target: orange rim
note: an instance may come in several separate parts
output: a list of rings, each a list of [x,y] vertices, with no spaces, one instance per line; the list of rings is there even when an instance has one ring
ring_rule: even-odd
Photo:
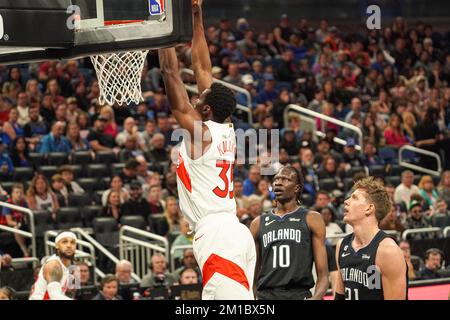
[[[104,24],[106,26],[116,25],[123,24],[140,23],[145,21],[143,20],[108,20],[110,21],[105,21]]]

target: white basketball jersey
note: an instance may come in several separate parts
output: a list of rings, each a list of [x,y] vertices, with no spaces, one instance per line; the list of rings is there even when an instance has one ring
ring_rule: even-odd
[[[233,124],[229,123],[225,124],[220,124],[212,121],[208,121],[203,123],[208,127],[211,134],[212,142],[209,149],[200,158],[193,160],[188,152],[190,147],[185,145],[185,138],[181,144],[178,158],[177,175],[178,192],[180,201],[180,209],[194,231],[197,223],[201,218],[211,214],[226,213],[236,215],[236,204],[233,193],[233,174],[236,150],[236,139]]]
[[[63,274],[62,278],[60,282],[63,294],[67,291],[69,283],[68,278],[69,280],[69,270],[64,265],[61,260],[59,256],[53,255],[46,260],[44,265],[40,269],[38,277],[34,285],[33,284],[32,292],[28,300],[51,300],[47,291],[47,282],[44,277],[44,268],[47,263],[51,261],[55,260],[59,262],[63,270]]]

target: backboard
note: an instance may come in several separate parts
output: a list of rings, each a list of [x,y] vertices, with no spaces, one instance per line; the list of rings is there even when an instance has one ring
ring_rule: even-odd
[[[192,29],[191,0],[0,0],[0,64],[6,64],[53,59],[78,58],[102,53],[128,51],[143,49],[153,49],[172,46],[178,43],[186,42],[192,40]]]

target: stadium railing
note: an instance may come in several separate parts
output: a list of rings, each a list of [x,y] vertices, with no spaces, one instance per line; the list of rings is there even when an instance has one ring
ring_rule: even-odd
[[[175,253],[178,251],[183,251],[186,249],[191,249],[194,247],[191,245],[180,245],[176,246],[172,246],[170,252],[170,256],[171,258],[170,263],[171,261],[170,266],[171,272],[175,271],[175,264],[176,266],[175,259]]]
[[[110,260],[116,265],[120,260],[113,254],[109,251],[101,244],[97,241],[91,236],[89,234],[86,230],[84,230],[81,228],[72,228],[71,231],[72,231],[79,235],[79,239],[82,238],[84,239],[92,245],[96,249],[102,253]],[[133,272],[132,271],[131,276],[135,281],[140,282],[141,278],[135,273]]]
[[[441,157],[436,153],[423,149],[408,145],[403,145],[399,150],[398,155],[399,163],[401,166],[427,174],[435,176],[440,176],[442,170]],[[403,159],[403,155],[404,151],[411,151],[417,153],[435,158],[437,162],[437,170],[433,170],[414,164],[408,162]]]
[[[409,229],[405,230],[402,235],[402,240],[408,240],[408,236],[413,234],[428,233],[438,233],[440,236],[442,233],[442,229],[438,227],[432,227],[430,228],[425,228]]]
[[[307,115],[313,118],[318,118],[327,121],[354,132],[358,138],[358,144],[354,147],[360,152],[362,152],[363,140],[363,134],[360,128],[351,124],[345,122],[322,114],[306,108],[293,104],[289,104],[285,109],[284,113],[284,117],[285,123],[288,123],[289,113],[295,112],[300,114]],[[346,141],[340,138],[336,137],[335,136],[334,141],[344,146],[346,143]],[[326,134],[319,130],[317,130],[313,133],[318,136],[322,137]]]
[[[445,238],[450,237],[450,226],[446,227],[445,227],[443,231],[443,235]]]
[[[32,258],[37,257],[36,246],[35,230],[34,215],[30,209],[11,204],[4,202],[0,202],[0,208],[4,207],[24,213],[28,216],[28,219],[30,231],[28,232],[9,227],[8,226],[0,225],[0,230],[12,233],[21,235],[26,238],[30,238],[31,242]]]
[[[78,248],[75,253],[75,258],[85,261],[87,260],[93,268],[97,276],[103,278],[105,275],[101,270],[96,267],[96,258],[95,249],[92,244],[82,240],[78,239],[77,244]],[[45,254],[47,257],[55,253],[56,249],[55,250],[56,245],[54,241],[50,241],[50,238],[56,238],[60,231],[53,230],[49,230],[44,233]],[[94,276],[94,285],[98,285],[97,278]]]
[[[248,114],[248,121],[249,125],[253,125],[252,104],[252,99],[250,93],[245,89],[227,82],[213,78],[213,82],[219,83],[227,87],[236,92],[244,94],[247,98],[247,106],[244,106],[237,103],[236,108]],[[193,85],[185,84],[185,88],[192,93],[199,94],[197,87]],[[184,68],[179,72],[182,74],[187,74],[191,76],[195,73],[190,69]]]
[[[168,262],[170,258],[169,243],[166,238],[153,233],[152,233],[126,225],[119,230],[119,243],[120,259],[125,259],[130,261],[136,274],[141,278],[148,273],[152,255],[156,252],[161,253],[165,256]]]

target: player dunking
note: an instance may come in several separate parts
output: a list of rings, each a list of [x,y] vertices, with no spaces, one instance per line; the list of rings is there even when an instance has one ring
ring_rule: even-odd
[[[56,250],[56,254],[47,259],[39,272],[38,278],[33,286],[31,294],[29,298],[31,300],[73,300],[65,295],[69,285],[69,272],[68,268],[72,263],[76,249],[76,237],[74,233],[66,231],[58,235],[55,240]]]
[[[253,299],[252,289],[254,268],[256,260],[256,252],[250,231],[244,225],[240,224],[236,215],[236,204],[233,194],[233,165],[235,160],[236,144],[234,129],[229,119],[236,107],[236,101],[232,91],[220,84],[212,84],[211,62],[203,28],[201,1],[193,1],[194,36],[192,43],[192,62],[201,96],[193,109],[179,73],[175,48],[159,50],[160,64],[167,95],[174,115],[178,123],[186,132],[180,147],[177,172],[177,180],[181,210],[195,232],[193,247],[196,259],[202,271],[203,285],[202,299]],[[200,132],[200,139],[195,139],[196,133]]]
[[[277,206],[273,211],[256,218],[252,223],[250,227],[257,249],[257,266],[255,272],[256,278],[257,296],[258,300],[301,300],[310,298],[321,300],[326,292],[328,285],[328,271],[327,256],[325,244],[325,224],[320,214],[300,206],[299,201],[303,189],[304,181],[302,175],[296,168],[289,166],[280,169],[274,178],[273,185],[273,190],[276,196]],[[312,274],[313,262],[315,263],[316,272],[318,277],[314,295],[312,297],[310,290],[314,285],[314,279]]]
[[[377,182],[372,176],[359,181],[354,185],[352,194],[344,203],[344,221],[353,227],[354,232],[343,239],[336,247],[336,258],[340,274],[337,279],[335,300],[407,300],[407,268],[402,251],[394,241],[378,228],[378,224],[390,210],[391,204],[389,197],[383,185]]]

